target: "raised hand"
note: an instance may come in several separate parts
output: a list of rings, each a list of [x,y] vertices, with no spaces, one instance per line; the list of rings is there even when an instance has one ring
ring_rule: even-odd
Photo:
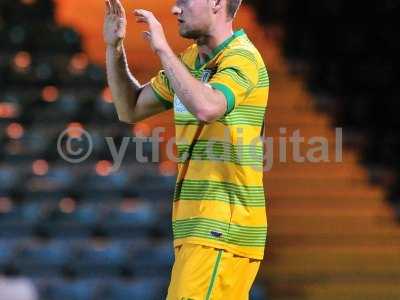
[[[143,32],[145,39],[149,41],[152,48],[156,53],[163,50],[168,49],[169,45],[168,45],[162,25],[160,23],[153,14],[152,12],[146,10],[140,9],[135,9],[134,14],[136,17],[138,23],[143,23],[148,24],[149,30]]]
[[[124,39],[126,35],[126,26],[127,22],[124,8],[119,0],[105,0],[106,10],[104,24],[104,40],[107,46],[111,46],[116,47],[120,45]]]

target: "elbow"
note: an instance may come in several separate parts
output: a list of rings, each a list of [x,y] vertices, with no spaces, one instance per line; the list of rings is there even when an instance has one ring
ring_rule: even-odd
[[[204,108],[200,110],[195,115],[198,120],[205,123],[211,123],[219,119],[220,116],[219,115],[216,111],[210,109]]]
[[[138,121],[137,118],[135,111],[132,109],[124,107],[125,108],[123,108],[116,106],[116,110],[119,121],[124,123],[131,124],[132,124]]]
[[[135,123],[136,122],[132,119],[123,118],[119,118],[119,121],[123,123],[131,125]]]
[[[218,120],[222,117],[224,116],[226,109],[226,102],[224,98],[218,94],[214,95],[209,96],[212,98],[216,98],[216,100],[211,102],[208,98],[203,101],[197,101],[197,103],[203,103],[203,105],[197,109],[196,113],[194,114],[197,119],[202,122],[207,123],[212,123]]]
[[[133,124],[137,121],[136,120],[133,116],[125,115],[118,115],[118,118],[120,122],[128,124]]]

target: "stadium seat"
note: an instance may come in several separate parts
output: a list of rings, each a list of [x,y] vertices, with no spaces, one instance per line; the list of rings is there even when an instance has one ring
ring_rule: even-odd
[[[63,268],[71,259],[71,252],[68,243],[63,241],[37,240],[32,240],[21,245],[13,258],[13,262],[21,273],[26,276],[48,276],[60,274]]]
[[[3,165],[0,169],[0,195],[5,195],[16,189],[17,186],[19,182],[19,176],[18,172],[15,168],[11,168],[11,166],[7,166]]]
[[[127,198],[121,201],[118,205],[114,205],[111,209],[107,209],[102,217],[101,226],[107,234],[117,237],[140,237],[148,235],[157,220],[157,215],[152,206],[151,203],[146,202],[142,202],[139,200]]]
[[[11,199],[6,198],[2,199],[0,198],[2,209],[4,211],[0,211],[0,237],[6,237],[10,238],[17,237],[22,237],[31,236],[34,231],[34,227],[40,219],[41,214],[43,208],[41,204],[35,203],[17,204],[13,203]],[[6,201],[7,203],[3,202]]]
[[[27,187],[31,193],[36,193],[34,192],[43,193],[52,193],[54,192],[59,193],[63,193],[69,190],[74,181],[74,175],[71,170],[71,169],[66,166],[50,166],[48,172],[43,175],[34,175],[30,177],[27,181]]]
[[[129,266],[133,271],[134,274],[139,274],[142,276],[156,276],[161,272],[164,274],[169,274],[172,267],[174,256],[173,247],[170,242],[159,242],[152,245],[146,249],[147,248],[140,249],[136,252],[135,252],[130,261]]]
[[[120,280],[111,282],[107,287],[101,299],[108,300],[129,300],[134,299],[149,300],[153,300],[164,299],[166,295],[166,279],[139,279],[134,281],[128,280],[124,281]]]
[[[103,176],[95,173],[94,166],[93,167],[86,176],[82,179],[85,184],[81,186],[82,192],[87,194],[92,193],[98,193],[119,191],[123,191],[126,186],[128,185],[128,181],[126,175],[122,172],[117,172],[111,173],[107,176]]]
[[[92,300],[103,299],[97,297],[97,293],[100,284],[98,280],[92,280],[88,279],[84,280],[80,279],[80,280],[71,279],[71,280],[58,278],[51,281],[42,287],[41,292],[41,296],[46,300]]]
[[[71,238],[69,237],[81,238],[88,237],[94,229],[99,219],[99,210],[95,204],[89,204],[77,205],[74,199],[67,198],[62,198],[56,207],[55,204],[51,204],[48,208],[47,212],[43,217],[40,227],[42,231],[47,233],[52,236],[60,238]]]
[[[80,276],[90,277],[113,276],[117,276],[121,275],[122,269],[127,258],[127,249],[122,248],[121,244],[115,243],[108,239],[100,237],[94,238],[77,246],[75,250],[74,260],[71,266],[76,273]]]
[[[12,258],[15,253],[15,249],[19,241],[20,240],[12,239],[0,239],[0,269],[2,268],[11,262]]]

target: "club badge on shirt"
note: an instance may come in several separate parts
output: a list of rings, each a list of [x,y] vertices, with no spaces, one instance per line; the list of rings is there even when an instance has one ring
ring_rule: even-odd
[[[174,105],[173,103],[174,111],[177,112],[181,113],[184,112],[189,112],[176,94],[174,96]],[[206,69],[205,69],[202,74],[200,80],[203,82],[208,82],[212,73],[212,70]]]

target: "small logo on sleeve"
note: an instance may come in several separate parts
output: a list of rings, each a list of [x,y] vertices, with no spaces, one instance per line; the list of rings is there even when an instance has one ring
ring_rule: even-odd
[[[223,234],[222,233],[218,231],[213,230],[209,232],[211,233],[210,234],[215,237],[219,238],[222,237]]]

